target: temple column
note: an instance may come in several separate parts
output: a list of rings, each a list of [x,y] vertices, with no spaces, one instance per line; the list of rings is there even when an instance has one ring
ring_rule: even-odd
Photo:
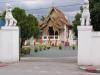
[[[64,29],[64,42],[68,41],[67,40],[67,29],[65,24]]]

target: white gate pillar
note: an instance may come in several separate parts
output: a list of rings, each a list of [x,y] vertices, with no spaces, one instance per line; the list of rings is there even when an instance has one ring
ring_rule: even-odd
[[[19,60],[19,28],[17,27],[2,27],[0,31],[0,62],[18,62]]]
[[[91,51],[91,42],[92,44],[91,40],[92,41],[91,37],[92,31],[92,26],[78,26],[78,65],[90,65],[91,63],[91,55],[90,57]]]

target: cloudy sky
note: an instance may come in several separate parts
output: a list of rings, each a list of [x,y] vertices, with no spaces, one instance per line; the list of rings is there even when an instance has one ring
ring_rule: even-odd
[[[51,7],[54,6],[58,8],[62,11],[63,11],[64,14],[69,18],[70,22],[73,20],[76,13],[80,11],[79,10],[82,3],[83,5],[83,0],[4,0],[0,0],[0,11],[4,11],[6,7],[5,8],[5,3],[8,1],[10,2],[13,7],[20,7],[26,10],[27,12],[32,14],[38,17],[39,18],[43,15],[47,15],[47,14],[50,10]]]

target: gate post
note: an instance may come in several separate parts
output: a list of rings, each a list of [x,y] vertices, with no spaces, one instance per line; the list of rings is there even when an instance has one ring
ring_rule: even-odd
[[[10,26],[7,27],[3,26],[5,27],[1,27],[0,34],[0,62],[15,62],[19,61],[19,29],[16,25],[16,27],[8,27]]]
[[[91,43],[92,39],[91,40],[92,36],[92,26],[78,26],[78,65],[91,65],[91,54],[90,56],[91,52],[91,45],[92,41]]]

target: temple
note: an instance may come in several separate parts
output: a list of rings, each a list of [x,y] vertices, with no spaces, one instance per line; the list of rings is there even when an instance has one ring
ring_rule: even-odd
[[[68,43],[69,37],[71,36],[69,36],[72,31],[72,25],[70,25],[66,16],[58,9],[54,7],[52,7],[52,8],[47,16],[46,17],[45,16],[43,20],[39,22],[39,27],[41,31],[41,39],[42,39],[44,43],[48,43],[49,41],[50,45],[59,45],[61,43],[65,44]]]

